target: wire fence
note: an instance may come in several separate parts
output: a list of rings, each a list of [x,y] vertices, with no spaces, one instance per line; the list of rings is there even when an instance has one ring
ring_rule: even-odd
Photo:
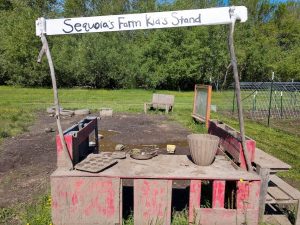
[[[300,118],[300,82],[241,82],[240,85],[244,112],[246,116],[247,116],[254,120],[258,120],[267,119],[268,126],[270,123],[270,119],[277,119]],[[235,109],[235,105],[233,105],[233,113]],[[232,102],[235,104],[235,101]]]

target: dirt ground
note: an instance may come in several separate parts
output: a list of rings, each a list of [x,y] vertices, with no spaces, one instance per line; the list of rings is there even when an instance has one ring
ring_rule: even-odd
[[[31,201],[33,198],[45,193],[49,190],[49,177],[56,167],[56,155],[55,132],[49,133],[45,133],[45,128],[51,127],[56,129],[56,122],[54,118],[49,116],[45,113],[39,113],[35,122],[29,129],[29,131],[19,136],[6,139],[0,147],[0,207],[11,207],[20,203],[25,204]],[[116,144],[125,144],[128,148],[143,147],[142,145],[157,145],[163,153],[166,148],[166,144],[173,144],[177,145],[176,153],[185,154],[189,151],[186,137],[190,132],[177,123],[168,119],[166,116],[160,115],[128,114],[117,114],[112,117],[106,117],[99,121],[99,131],[104,137],[100,142],[100,151],[113,151]],[[84,117],[75,116],[71,117],[62,118],[62,124],[64,130]]]

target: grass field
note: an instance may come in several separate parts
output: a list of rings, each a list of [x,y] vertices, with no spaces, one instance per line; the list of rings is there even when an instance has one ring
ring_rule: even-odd
[[[16,135],[26,130],[29,124],[33,122],[35,114],[38,110],[44,110],[53,103],[52,89],[40,89],[0,86],[0,143],[4,138]],[[152,91],[138,90],[98,90],[76,89],[60,89],[59,92],[61,106],[67,109],[88,108],[96,111],[102,107],[110,107],[116,112],[122,112],[143,113],[143,103],[150,101],[153,93]],[[280,174],[280,176],[287,180],[293,185],[299,189],[300,187],[300,137],[284,131],[280,129],[273,129],[246,119],[246,123],[245,127],[247,135],[256,140],[258,147],[267,152],[290,164],[293,168],[289,171]],[[175,103],[174,112],[169,116],[173,119],[179,122],[194,132],[205,132],[205,128],[193,122],[191,115],[193,103],[193,92],[156,91],[160,93],[172,94],[175,95]],[[225,92],[213,93],[212,104],[222,107],[226,104],[231,104],[232,98],[232,92]],[[217,113],[213,113],[212,117],[223,121],[238,129],[238,121],[228,115]]]

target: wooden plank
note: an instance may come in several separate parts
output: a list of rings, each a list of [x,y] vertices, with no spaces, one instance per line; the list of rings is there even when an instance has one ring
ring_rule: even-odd
[[[255,158],[254,163],[262,168],[268,168],[272,170],[273,171],[277,171],[288,170],[292,167],[291,166],[284,162],[269,154],[265,152],[258,148],[256,148],[255,151]]]
[[[265,215],[264,218],[264,222],[268,224],[277,225],[292,225],[291,223],[286,216],[287,215]]]
[[[247,204],[249,196],[249,182],[247,181],[238,181],[237,184],[236,202],[236,204],[237,209],[242,209],[242,210],[247,208]]]
[[[299,190],[296,189],[290,185],[285,182],[277,176],[275,175],[271,175],[270,177],[270,181],[271,181],[279,188],[294,199],[297,200],[299,200],[300,198],[300,194]]]
[[[201,192],[201,180],[191,180],[190,184],[190,188],[189,205],[189,223],[194,223],[195,219],[195,213],[194,215],[195,209],[196,208],[200,208]]]
[[[225,190],[225,181],[223,180],[214,180],[213,183],[213,190],[212,203],[212,207],[215,208],[224,208]]]
[[[199,209],[195,209],[196,217],[195,224],[208,225],[245,225],[243,224],[252,225],[257,225],[258,211],[249,209],[245,212],[241,210],[227,209],[221,209],[201,208],[197,208]]]
[[[266,204],[269,204],[276,203],[275,199],[271,196],[268,194],[267,193],[266,200]]]
[[[270,173],[270,169],[268,168],[262,168],[258,165],[256,169],[258,174],[259,174],[261,178],[261,182],[259,200],[259,221],[262,222],[263,220],[264,213],[265,211],[265,207],[267,199],[266,200],[268,193],[267,194],[269,179]]]
[[[199,166],[194,164],[187,156],[181,155],[159,155],[149,160],[140,161],[133,159],[129,156],[125,159],[121,160],[115,165],[99,173],[94,174],[75,170],[71,171],[63,170],[58,170],[54,172],[53,176],[96,176],[109,177],[132,178],[174,179],[199,180],[238,180],[241,178],[245,180],[260,180],[260,178],[257,174],[235,169],[224,156],[217,156],[213,164],[209,166]]]
[[[220,144],[227,153],[231,155],[234,160],[239,163],[241,168],[246,169],[246,164],[245,160],[240,139],[240,134],[234,129],[225,124],[221,123],[220,125],[218,121],[211,120],[210,122],[209,129],[209,133],[217,136],[220,137]],[[249,158],[251,162],[253,162],[255,158],[255,145],[256,145],[255,141],[247,137],[246,142]]]
[[[63,153],[63,148],[61,143],[59,135],[56,136],[57,155],[57,167],[59,168],[64,167],[65,164],[66,166],[66,161],[68,161],[68,160],[65,156],[64,151]],[[72,160],[72,161],[74,165],[74,157],[73,140],[73,136],[71,135],[65,135],[64,137],[69,153],[70,156]],[[76,155],[76,152],[75,153]]]
[[[259,211],[259,205],[260,185],[261,185],[260,181],[241,181],[241,180],[237,182],[237,190],[236,203],[237,209],[244,210],[244,211],[250,209],[256,210]]]
[[[138,225],[151,224],[160,224],[169,225],[171,222],[171,206],[172,184],[172,180],[164,180],[142,179],[135,179],[134,182],[134,224]]]
[[[276,200],[289,200],[290,198],[289,196],[277,187],[269,187],[268,190],[269,195],[270,195]]]
[[[120,216],[120,179],[114,178],[90,177],[51,177],[52,216],[52,222],[57,225],[67,224],[86,225],[90,224],[105,225],[114,225],[117,223],[121,223],[122,219]]]
[[[249,191],[248,206],[247,208],[258,210],[259,208],[259,201],[260,193],[261,181],[249,181]]]

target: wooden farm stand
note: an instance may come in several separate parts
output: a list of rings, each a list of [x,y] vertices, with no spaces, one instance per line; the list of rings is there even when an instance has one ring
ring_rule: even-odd
[[[233,166],[231,162],[222,155],[218,155],[215,161],[211,166],[205,167],[194,165],[186,155],[159,155],[150,160],[138,161],[133,159],[128,156],[126,159],[121,160],[115,165],[108,169],[96,174],[72,170],[73,171],[58,168],[51,176],[52,216],[54,224],[122,224],[122,183],[123,179],[132,179],[134,192],[134,224],[140,225],[147,224],[170,224],[171,220],[171,216],[172,182],[179,180],[189,181],[190,185],[189,204],[189,221],[192,223],[207,225],[214,224],[257,224],[259,212],[259,198],[261,182],[259,176]],[[212,181],[213,185],[212,196],[212,208],[201,208],[200,203],[202,187],[201,182],[207,180]],[[228,181],[235,182],[236,186],[236,209],[225,209],[224,203],[225,199],[225,186]]]
[[[189,181],[189,222],[199,224],[258,224],[264,213],[264,203],[270,199],[276,201],[275,195],[282,198],[283,194],[279,193],[278,189],[284,192],[288,197],[284,196],[286,203],[298,203],[298,210],[296,214],[299,216],[299,193],[293,189],[273,174],[273,166],[266,167],[256,159],[256,153],[261,152],[256,149],[254,140],[245,137],[244,125],[238,73],[233,41],[234,28],[236,21],[246,22],[247,18],[247,10],[244,6],[203,9],[150,13],[74,18],[52,19],[39,18],[36,22],[36,35],[40,37],[43,44],[38,61],[40,62],[44,53],[47,57],[52,80],[58,130],[57,143],[58,168],[51,176],[52,215],[54,224],[122,224],[122,184],[124,179],[133,179],[134,195],[134,220],[136,225],[151,224],[170,224],[171,216],[172,182],[178,180]],[[220,24],[228,24],[230,28],[228,39],[232,67],[236,86],[235,90],[239,115],[240,133],[234,132],[223,124],[210,122],[209,132],[222,138],[219,153],[213,165],[206,167],[196,166],[185,156],[160,155],[148,161],[137,161],[128,157],[120,161],[115,165],[99,173],[90,173],[73,170],[75,164],[79,162],[92,152],[96,154],[98,145],[92,150],[88,144],[91,133],[94,132],[97,144],[97,119],[88,119],[64,132],[61,130],[59,104],[54,67],[47,40],[45,35],[53,35],[132,30],[209,25],[217,25]],[[201,208],[202,181],[212,181],[212,208]],[[225,208],[225,193],[228,182],[233,182],[236,190],[235,204],[229,209]],[[279,189],[269,188],[269,179],[276,185]],[[151,18],[156,23],[150,23],[147,18]],[[285,164],[275,168],[286,168]],[[234,161],[229,160],[227,153]],[[298,217],[295,224],[299,225]],[[254,168],[259,175],[253,172]],[[108,24],[115,25],[110,28]],[[265,157],[262,152],[261,157]]]

